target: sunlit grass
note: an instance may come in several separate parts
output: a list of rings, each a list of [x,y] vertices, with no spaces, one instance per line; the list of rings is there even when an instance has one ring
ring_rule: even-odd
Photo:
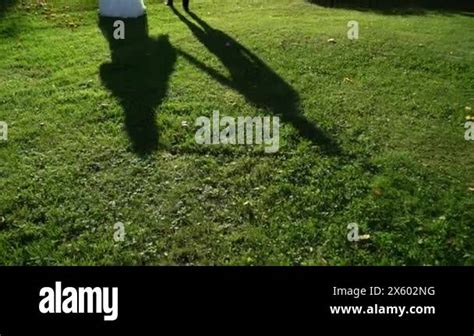
[[[195,13],[232,45],[241,44],[262,61],[287,92],[296,92],[301,114],[326,135],[340,151],[325,151],[320,142],[301,136],[292,122],[283,123],[280,153],[273,155],[262,154],[262,148],[242,146],[202,146],[194,144],[194,120],[200,116],[210,116],[214,110],[229,116],[268,115],[278,110],[279,96],[265,78],[249,79],[248,88],[238,80],[232,88],[181,55],[189,55],[229,80],[232,53],[227,64],[207,49],[168,8],[157,1],[148,3],[149,41],[168,35],[167,51],[177,56],[162,99],[152,101],[157,134],[155,150],[144,155],[133,149],[123,105],[117,94],[123,88],[113,80],[108,86],[101,71],[111,60],[109,45],[99,29],[95,1],[32,2],[20,1],[0,17],[0,119],[9,124],[9,140],[0,144],[0,264],[294,264],[339,265],[474,264],[474,212],[473,191],[474,143],[465,141],[463,123],[474,103],[474,18],[455,14],[428,13],[424,15],[402,16],[323,8],[297,0],[195,1],[191,5]],[[154,88],[153,77],[161,78],[162,56],[157,48],[155,71],[145,78],[127,75],[134,87]],[[371,239],[356,244],[346,241],[348,223],[358,223],[362,234],[369,234]],[[360,40],[350,42],[346,36],[348,20],[360,21]],[[113,241],[115,222],[126,223],[125,242]],[[135,53],[142,48],[128,47],[132,61]]]

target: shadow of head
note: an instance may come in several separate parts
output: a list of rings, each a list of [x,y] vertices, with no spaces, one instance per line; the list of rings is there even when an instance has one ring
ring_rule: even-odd
[[[161,35],[156,38],[149,37],[148,32],[147,16],[136,19],[117,19],[100,17],[99,24],[101,30],[109,45],[112,62],[102,64],[100,71],[101,80],[104,85],[119,102],[123,109],[125,128],[130,140],[133,151],[140,155],[149,154],[157,149],[159,141],[155,115],[157,110],[167,95],[169,79],[174,69],[176,61],[176,51],[171,44],[167,35]]]
[[[249,49],[223,31],[214,28],[194,13],[190,13],[191,20],[175,9],[172,9],[176,15],[189,29],[198,41],[211,53],[217,57],[229,72],[229,77],[224,76],[190,55],[180,52],[188,61],[223,84],[237,91],[245,97],[248,102],[257,107],[280,117],[284,121],[290,123],[298,132],[300,136],[318,145],[322,151],[328,154],[340,154],[340,149],[335,141],[325,132],[305,117],[302,110],[298,92],[277,73]]]

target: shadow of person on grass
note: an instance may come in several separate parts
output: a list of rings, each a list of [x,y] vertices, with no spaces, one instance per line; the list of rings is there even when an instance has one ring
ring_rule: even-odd
[[[125,39],[114,39],[114,33],[115,29],[114,22],[119,19],[99,17],[99,25],[110,46],[112,62],[103,64],[100,68],[100,75],[102,82],[119,101],[124,111],[125,117],[125,127],[131,142],[133,151],[140,155],[148,155],[157,149],[159,141],[159,136],[155,118],[155,112],[166,96],[170,77],[173,72],[177,58],[176,50],[171,44],[167,35],[162,35],[155,39],[148,36],[148,25],[146,15],[136,19],[121,19],[125,24]]]
[[[171,8],[177,17],[190,29],[193,34],[206,49],[217,57],[228,70],[230,74],[230,78],[225,77],[216,70],[210,67],[183,51],[178,52],[192,64],[208,74],[222,84],[242,94],[248,102],[260,108],[268,110],[273,114],[281,117],[283,121],[291,123],[301,136],[315,143],[326,153],[335,154],[339,152],[339,147],[329,136],[301,114],[300,99],[298,93],[282,78],[247,48],[225,33],[212,27],[194,13],[188,13],[195,22],[190,20],[174,8]]]

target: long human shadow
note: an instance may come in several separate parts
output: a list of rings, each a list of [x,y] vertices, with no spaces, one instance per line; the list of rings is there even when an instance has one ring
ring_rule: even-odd
[[[191,63],[214,78],[222,84],[242,94],[248,102],[258,107],[268,110],[273,114],[279,116],[284,121],[292,124],[301,136],[317,144],[325,153],[332,154],[339,153],[340,149],[334,140],[302,114],[299,95],[285,80],[276,73],[257,56],[240,43],[222,31],[213,28],[202,19],[192,12],[188,13],[196,23],[190,20],[174,8],[171,8],[175,14],[190,30],[193,34],[207,49],[211,53],[217,56],[230,73],[229,79],[216,70],[206,65],[192,56],[182,51],[177,52]]]
[[[119,101],[124,111],[125,117],[125,128],[131,142],[133,151],[140,155],[147,155],[158,149],[159,135],[155,118],[156,111],[167,95],[169,79],[174,70],[177,57],[176,49],[171,45],[167,35],[161,35],[155,39],[148,36],[148,25],[146,15],[136,19],[121,19],[125,24],[125,39],[114,39],[114,32],[116,28],[113,23],[119,19],[99,17],[99,25],[110,46],[112,62],[102,64],[100,68],[100,74],[102,82]]]

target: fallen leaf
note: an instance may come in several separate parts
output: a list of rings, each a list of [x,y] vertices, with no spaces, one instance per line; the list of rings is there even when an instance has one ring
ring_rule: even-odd
[[[373,191],[374,195],[379,197],[383,195],[383,190],[379,188],[375,188]]]

